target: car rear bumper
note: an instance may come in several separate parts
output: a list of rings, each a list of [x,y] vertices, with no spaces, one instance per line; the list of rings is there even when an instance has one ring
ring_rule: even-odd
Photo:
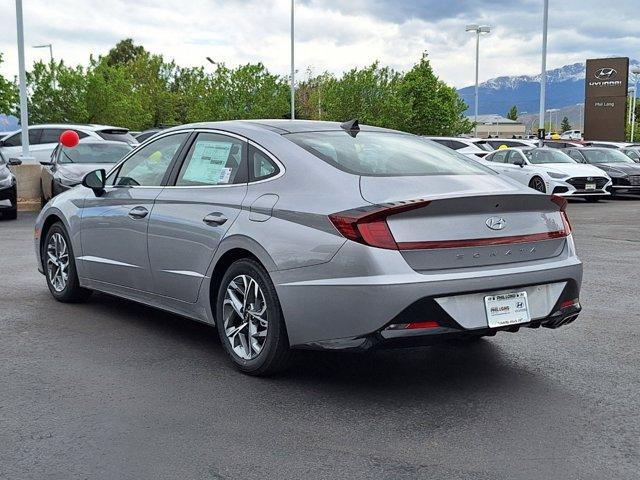
[[[577,312],[557,312],[559,305],[564,301],[578,299],[583,267],[575,254],[573,243],[569,238],[562,254],[552,259],[487,267],[454,269],[421,273],[412,270],[397,251],[376,249],[374,263],[364,267],[372,275],[364,275],[333,277],[330,273],[344,268],[344,261],[350,259],[356,262],[361,249],[365,247],[348,242],[332,261],[322,265],[272,273],[285,319],[291,347],[326,349],[358,349],[417,342],[429,343],[440,338],[491,334],[496,331],[515,328],[489,329],[484,308],[483,296],[506,292],[528,291],[534,296],[530,323],[516,326],[556,326],[574,319]],[[439,328],[401,333],[387,329],[391,324],[406,323],[411,317],[416,321],[436,321]]]

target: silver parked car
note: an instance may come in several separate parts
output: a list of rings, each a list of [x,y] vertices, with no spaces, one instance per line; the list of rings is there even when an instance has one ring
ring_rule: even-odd
[[[244,372],[263,376],[285,367],[292,348],[365,349],[379,346],[424,344],[445,338],[473,339],[523,327],[556,327],[571,322],[578,314],[582,266],[576,254],[563,198],[540,194],[438,144],[406,133],[348,123],[264,120],[192,124],[166,130],[131,152],[109,172],[97,170],[84,177],[83,186],[57,195],[42,211],[36,221],[35,243],[38,265],[54,298],[64,302],[80,301],[96,289],[215,325],[230,358]]]
[[[49,160],[39,162],[43,167],[41,171],[41,200],[42,206],[50,199],[60,193],[80,184],[87,173],[99,168],[109,169],[133,149],[125,142],[87,139],[81,140],[79,144],[73,147],[66,147],[61,144],[56,145]]]

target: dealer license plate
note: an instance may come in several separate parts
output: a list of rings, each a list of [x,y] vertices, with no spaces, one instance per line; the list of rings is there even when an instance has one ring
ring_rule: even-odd
[[[594,183],[588,183],[585,185],[585,189],[588,190],[596,190],[596,184]]]
[[[527,292],[519,292],[495,295],[487,296],[484,299],[487,318],[489,328],[495,328],[530,322],[530,316],[527,297]]]

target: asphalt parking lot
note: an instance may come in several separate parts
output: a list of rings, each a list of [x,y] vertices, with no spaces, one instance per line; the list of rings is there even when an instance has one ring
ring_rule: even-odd
[[[240,375],[227,362],[213,328],[105,295],[94,295],[87,304],[67,305],[54,302],[36,268],[32,244],[33,214],[22,214],[18,221],[0,221],[0,479],[363,479],[637,479],[640,471],[640,301],[640,198],[594,203],[571,202],[569,212],[585,270],[582,298],[584,311],[575,323],[557,330],[526,330],[518,334],[503,333],[474,345],[452,345],[366,354],[304,353],[289,374],[267,380]]]

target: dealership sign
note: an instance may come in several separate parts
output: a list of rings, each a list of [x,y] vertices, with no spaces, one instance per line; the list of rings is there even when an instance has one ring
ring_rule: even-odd
[[[628,85],[629,58],[608,58],[606,59],[589,59],[586,63],[584,139],[589,140],[603,140],[622,141],[625,137],[626,100]]]

